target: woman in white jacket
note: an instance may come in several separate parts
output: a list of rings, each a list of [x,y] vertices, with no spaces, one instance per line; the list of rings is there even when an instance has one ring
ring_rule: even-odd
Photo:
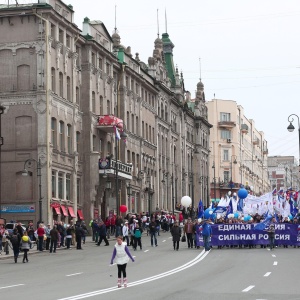
[[[123,240],[122,236],[118,236],[117,238],[117,242],[114,247],[114,249],[111,260],[112,265],[115,258],[118,269],[118,286],[120,289],[121,285],[121,280],[123,274],[123,281],[124,287],[128,287],[127,286],[126,267],[130,257],[133,263],[135,261],[134,260],[130,253],[130,252],[126,244]]]

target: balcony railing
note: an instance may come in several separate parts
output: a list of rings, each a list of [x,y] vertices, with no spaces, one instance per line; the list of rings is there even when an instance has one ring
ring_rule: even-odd
[[[115,176],[116,169],[116,165],[118,169],[118,177],[132,180],[132,164],[122,163],[121,161],[117,161],[112,159],[110,168],[106,169],[99,169],[99,174],[100,174],[104,175],[105,173],[108,177],[112,177]]]
[[[232,128],[236,126],[236,123],[232,121],[219,121],[218,123],[218,127],[227,128]]]

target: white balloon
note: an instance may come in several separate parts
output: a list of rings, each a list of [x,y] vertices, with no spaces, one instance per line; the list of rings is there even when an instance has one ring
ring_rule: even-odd
[[[250,186],[250,188],[253,192],[253,186]]]
[[[228,191],[228,195],[230,196],[231,195],[231,191]]]
[[[191,205],[192,201],[190,197],[188,196],[183,196],[181,199],[181,204],[185,207],[189,207]]]

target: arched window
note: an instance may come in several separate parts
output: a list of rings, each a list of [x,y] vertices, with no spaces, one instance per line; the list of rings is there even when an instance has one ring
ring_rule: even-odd
[[[54,148],[57,148],[57,120],[54,118],[52,118],[51,121],[51,142]]]
[[[64,152],[65,150],[65,130],[64,123],[65,122],[61,121],[59,123],[59,142],[60,150]]]
[[[56,93],[56,76],[55,69],[53,66],[51,69],[51,88],[54,93]]]
[[[72,152],[72,127],[69,123],[67,126],[67,150],[70,155]]]
[[[59,96],[63,97],[64,96],[63,93],[63,74],[61,71],[59,74]]]

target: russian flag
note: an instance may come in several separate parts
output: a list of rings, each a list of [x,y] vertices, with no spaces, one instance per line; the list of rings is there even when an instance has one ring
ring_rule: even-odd
[[[115,136],[117,140],[120,140],[121,136],[120,138],[120,134],[116,126],[114,127],[115,129]]]

